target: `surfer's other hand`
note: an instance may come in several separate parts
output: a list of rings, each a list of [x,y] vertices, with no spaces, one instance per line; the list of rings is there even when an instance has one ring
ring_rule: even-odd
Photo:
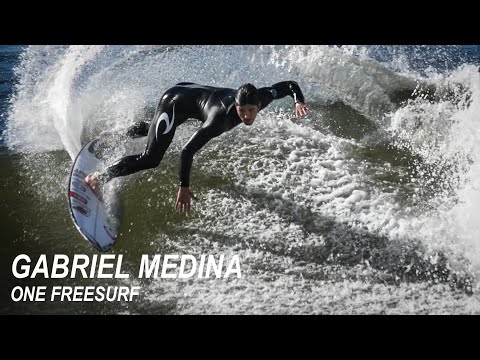
[[[183,213],[191,210],[191,199],[198,200],[191,191],[188,187],[180,187],[177,194],[176,204],[176,208],[177,212]]]

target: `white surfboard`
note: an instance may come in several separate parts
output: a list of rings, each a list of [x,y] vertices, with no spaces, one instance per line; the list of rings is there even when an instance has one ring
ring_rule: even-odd
[[[85,145],[78,154],[73,164],[70,176],[68,190],[69,208],[75,225],[84,238],[92,244],[98,250],[104,252],[110,250],[116,242],[121,221],[120,214],[118,210],[119,202],[119,197],[114,193],[109,194],[108,201],[104,196],[104,201],[98,199],[90,187],[86,184],[85,179],[87,175],[103,168],[101,149],[103,142],[99,139],[94,139]]]

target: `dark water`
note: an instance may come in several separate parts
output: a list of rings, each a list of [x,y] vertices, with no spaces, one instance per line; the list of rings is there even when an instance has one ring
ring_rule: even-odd
[[[15,80],[13,68],[19,63],[19,56],[23,46],[1,46],[0,55],[0,151],[2,154],[5,150],[5,144],[3,140],[3,132],[5,127],[7,108],[8,110],[8,101],[12,94]]]
[[[480,268],[478,214],[478,147],[479,45],[465,46],[382,46],[358,47],[300,46],[190,46],[175,47],[121,46],[41,46],[0,48],[2,150],[0,158],[1,289],[0,312],[19,314],[479,314],[477,274]],[[55,254],[95,256],[100,254],[79,235],[69,215],[66,187],[73,158],[81,145],[104,129],[119,129],[149,116],[162,92],[174,82],[187,81],[234,87],[248,80],[261,86],[287,79],[297,79],[313,112],[301,122],[294,119],[290,99],[274,102],[251,128],[240,127],[210,142],[195,158],[192,174],[192,190],[200,199],[188,217],[174,212],[180,149],[199,125],[194,120],[183,125],[159,167],[117,181],[123,204],[123,222],[118,242],[109,254],[123,255],[122,270],[130,274],[128,279],[75,278],[59,279],[16,279],[10,268],[17,254],[28,254],[34,263],[44,253],[51,265]],[[139,279],[138,270],[142,255],[174,254],[239,256],[243,278],[213,279]],[[140,286],[141,294],[133,301],[70,302],[66,301],[12,301],[11,292],[15,286]],[[126,152],[141,152],[145,143],[141,140],[115,144],[112,162]]]

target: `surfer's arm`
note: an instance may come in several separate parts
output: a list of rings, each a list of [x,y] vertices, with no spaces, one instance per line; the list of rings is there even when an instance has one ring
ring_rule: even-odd
[[[260,88],[259,91],[260,95],[261,109],[265,108],[267,106],[274,100],[280,99],[290,95],[293,99],[295,104],[295,109],[297,118],[301,116],[306,114],[309,109],[305,104],[304,96],[297,82],[295,81],[285,81],[276,83],[269,87]]]
[[[178,212],[185,212],[190,211],[191,203],[191,199],[197,200],[196,198],[189,188],[190,184],[190,173],[193,161],[194,154],[204,146],[208,141],[226,131],[222,125],[221,119],[224,119],[224,114],[223,116],[214,118],[210,117],[197,132],[196,131],[183,148],[181,153],[180,176],[180,186],[178,192],[175,206]]]
[[[226,130],[222,125],[222,120],[224,115],[219,115],[217,114],[207,119],[200,129],[195,132],[183,148],[181,154],[180,175],[180,187],[190,187],[190,175],[194,154],[198,151],[211,139],[220,135]]]

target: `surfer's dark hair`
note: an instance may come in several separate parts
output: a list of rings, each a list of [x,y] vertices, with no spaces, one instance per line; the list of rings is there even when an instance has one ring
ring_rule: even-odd
[[[238,88],[235,98],[236,105],[243,106],[248,104],[253,105],[259,105],[260,102],[258,89],[253,85],[249,83],[246,83]]]

